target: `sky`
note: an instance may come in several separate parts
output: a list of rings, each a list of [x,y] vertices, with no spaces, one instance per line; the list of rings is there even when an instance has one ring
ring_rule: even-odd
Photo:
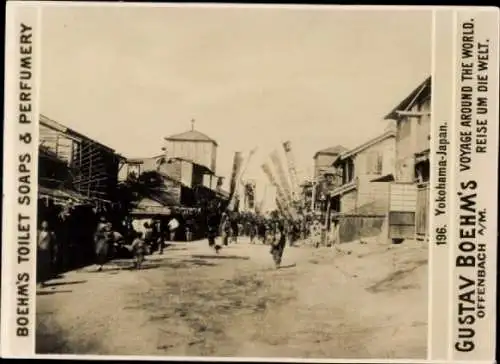
[[[386,125],[383,117],[431,73],[431,12],[427,10],[358,10],[203,7],[118,7],[44,6],[42,16],[41,111],[44,115],[107,145],[126,157],[146,157],[160,154],[164,137],[191,129],[191,119],[196,119],[195,128],[218,141],[217,174],[230,178],[234,152],[259,148],[247,167],[246,178],[264,179],[260,166],[273,149],[281,150],[281,142],[290,139],[300,175],[312,174],[313,155],[316,151],[340,144],[350,149],[383,132]]]

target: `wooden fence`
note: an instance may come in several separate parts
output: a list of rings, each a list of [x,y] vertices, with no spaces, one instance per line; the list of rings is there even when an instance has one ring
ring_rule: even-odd
[[[428,231],[429,209],[429,198],[430,192],[428,183],[417,184],[417,190],[416,213],[416,240],[428,240]]]

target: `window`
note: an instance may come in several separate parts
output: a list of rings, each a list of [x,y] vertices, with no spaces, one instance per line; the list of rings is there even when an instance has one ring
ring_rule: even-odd
[[[382,156],[380,152],[372,152],[367,154],[366,161],[366,173],[369,174],[379,175],[382,174],[383,161]]]

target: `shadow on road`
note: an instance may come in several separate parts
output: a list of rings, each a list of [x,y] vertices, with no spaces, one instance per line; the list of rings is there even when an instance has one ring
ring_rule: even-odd
[[[193,265],[202,266],[217,266],[217,264],[215,263],[209,262],[205,260],[199,259],[193,259],[189,260],[183,260],[183,262],[189,263]]]
[[[123,270],[128,270],[132,271],[141,270],[145,270],[152,269],[160,267],[160,264],[151,264],[147,265],[142,265],[140,269],[138,269],[134,266],[132,265],[128,267],[123,268]]]
[[[204,256],[192,256],[193,259],[174,259],[167,257],[147,257],[140,270],[146,270],[158,268],[163,268],[178,269],[189,268],[195,266],[217,266],[218,264],[202,259],[198,259]],[[82,271],[85,273],[98,273],[111,275],[115,275],[122,271],[133,271],[137,270],[134,265],[133,260],[116,260],[107,264],[99,271],[95,268],[91,267]],[[78,282],[60,283],[54,283],[54,285],[58,285],[82,283],[87,281],[76,281]],[[245,257],[233,257],[233,259],[250,259]],[[210,256],[206,257],[210,259]]]
[[[226,255],[192,255],[190,256],[194,258],[207,259],[224,259],[243,260],[248,260],[251,258],[247,256]]]
[[[45,286],[47,288],[61,286],[79,284],[85,283],[88,281],[84,280],[81,280],[77,281],[62,282],[58,282],[46,283]]]
[[[73,291],[69,290],[61,290],[57,291],[53,290],[55,291],[37,291],[36,295],[38,296],[53,295],[59,293],[70,293]]]
[[[367,291],[373,293],[377,293],[386,291],[397,290],[414,289],[419,287],[414,284],[401,284],[402,281],[420,267],[428,263],[428,260],[419,260],[406,267],[402,269],[399,269],[391,273],[380,281],[366,288]]]
[[[280,268],[278,269],[283,269],[296,267],[298,265],[295,263],[291,264],[278,267]]]

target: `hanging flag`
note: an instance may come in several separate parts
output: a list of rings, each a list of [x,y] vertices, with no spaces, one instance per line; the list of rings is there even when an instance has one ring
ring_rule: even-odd
[[[268,178],[271,184],[275,186],[276,188],[276,199],[280,201],[282,208],[288,212],[290,216],[293,216],[293,212],[290,211],[290,206],[287,199],[285,194],[282,188],[274,176],[270,167],[267,163],[264,163],[261,167]]]
[[[243,161],[242,152],[235,152],[233,160],[233,166],[230,183],[230,198],[227,209],[233,212],[237,206],[236,201],[238,198],[238,182],[241,175],[241,170]]]
[[[267,198],[267,189],[268,187],[266,183],[264,186],[264,189],[262,197],[258,206],[256,209],[257,210],[260,212],[262,212],[264,207],[266,196]]]
[[[245,185],[243,179],[243,177],[247,169],[249,164],[252,157],[255,153],[257,150],[257,146],[250,151],[245,163],[245,165],[241,170],[240,178],[238,180],[243,186]]]
[[[233,160],[233,165],[231,177],[230,182],[230,196],[232,196],[235,192],[237,183],[237,179],[242,162],[243,158],[242,157],[241,152],[235,152]]]
[[[254,180],[249,180],[244,183],[244,202],[245,210],[250,210],[254,209],[255,205],[255,190],[256,184]]]
[[[300,191],[295,163],[295,159],[292,150],[291,143],[290,141],[286,141],[282,144],[284,149],[286,158],[287,160],[289,173],[291,181],[292,187],[292,193],[295,201],[299,199]]]
[[[282,165],[278,152],[275,150],[270,154],[270,158],[274,166],[278,176],[280,184],[286,197],[290,204],[293,199],[288,179]]]

